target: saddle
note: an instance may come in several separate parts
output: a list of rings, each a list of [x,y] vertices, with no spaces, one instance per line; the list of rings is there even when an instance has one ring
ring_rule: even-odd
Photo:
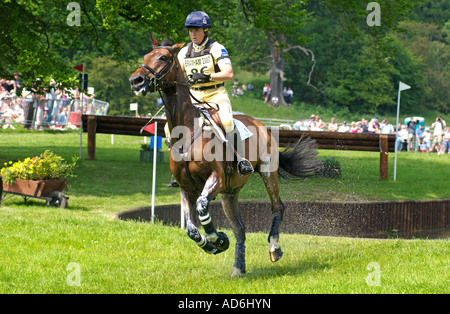
[[[204,117],[206,125],[209,125],[214,133],[219,137],[222,142],[229,142],[226,138],[226,134],[225,130],[218,113],[219,110],[215,108],[209,103],[197,103],[192,105],[201,113],[201,115]],[[204,126],[203,128],[205,128],[205,124]]]

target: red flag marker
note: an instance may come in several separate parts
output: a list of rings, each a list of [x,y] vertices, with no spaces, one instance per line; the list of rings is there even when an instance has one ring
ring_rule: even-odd
[[[147,125],[144,129],[144,131],[149,132],[147,133],[155,134],[155,123],[151,123],[153,124]]]
[[[79,64],[81,65],[78,65],[72,68],[74,68],[74,69],[79,71],[82,72],[83,72],[84,68],[84,64]]]

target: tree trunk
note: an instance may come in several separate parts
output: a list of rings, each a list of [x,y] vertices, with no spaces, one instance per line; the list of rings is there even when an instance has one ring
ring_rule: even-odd
[[[278,100],[278,106],[288,106],[284,99],[283,94],[284,81],[286,80],[284,77],[284,71],[285,61],[282,54],[282,50],[280,45],[285,45],[285,39],[284,35],[275,36],[270,33],[268,33],[270,52],[271,52],[270,71],[270,84],[272,92],[269,101],[270,104],[272,104],[272,98],[277,96]]]

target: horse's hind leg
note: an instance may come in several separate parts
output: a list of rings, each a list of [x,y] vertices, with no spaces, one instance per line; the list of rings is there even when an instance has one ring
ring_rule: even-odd
[[[236,239],[235,261],[234,266],[234,270],[231,277],[240,277],[244,274],[246,270],[245,263],[245,245],[244,245],[246,237],[245,236],[245,228],[241,220],[238,207],[238,194],[234,195],[221,195],[222,205],[225,214],[232,226]]]
[[[279,227],[282,221],[284,212],[284,204],[280,201],[278,183],[277,179],[278,175],[277,171],[263,171],[266,169],[270,169],[270,157],[266,161],[262,161],[258,168],[258,172],[262,178],[271,200],[271,206],[273,218],[272,224],[268,239],[269,243],[269,250],[270,258],[272,262],[276,262],[282,257],[283,253],[278,243],[279,239]]]

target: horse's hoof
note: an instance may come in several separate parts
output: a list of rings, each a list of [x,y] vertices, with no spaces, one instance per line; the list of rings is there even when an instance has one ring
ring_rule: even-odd
[[[231,276],[233,278],[240,278],[244,276],[242,275],[246,272],[238,268],[234,268],[234,270]]]
[[[275,262],[279,260],[283,256],[283,252],[282,252],[281,248],[277,247],[279,248],[277,248],[273,251],[269,252],[270,254],[270,260],[273,262]]]
[[[218,234],[219,236],[214,245],[218,250],[217,251],[215,254],[218,254],[225,251],[229,248],[229,240],[227,236],[224,232],[219,232]]]

